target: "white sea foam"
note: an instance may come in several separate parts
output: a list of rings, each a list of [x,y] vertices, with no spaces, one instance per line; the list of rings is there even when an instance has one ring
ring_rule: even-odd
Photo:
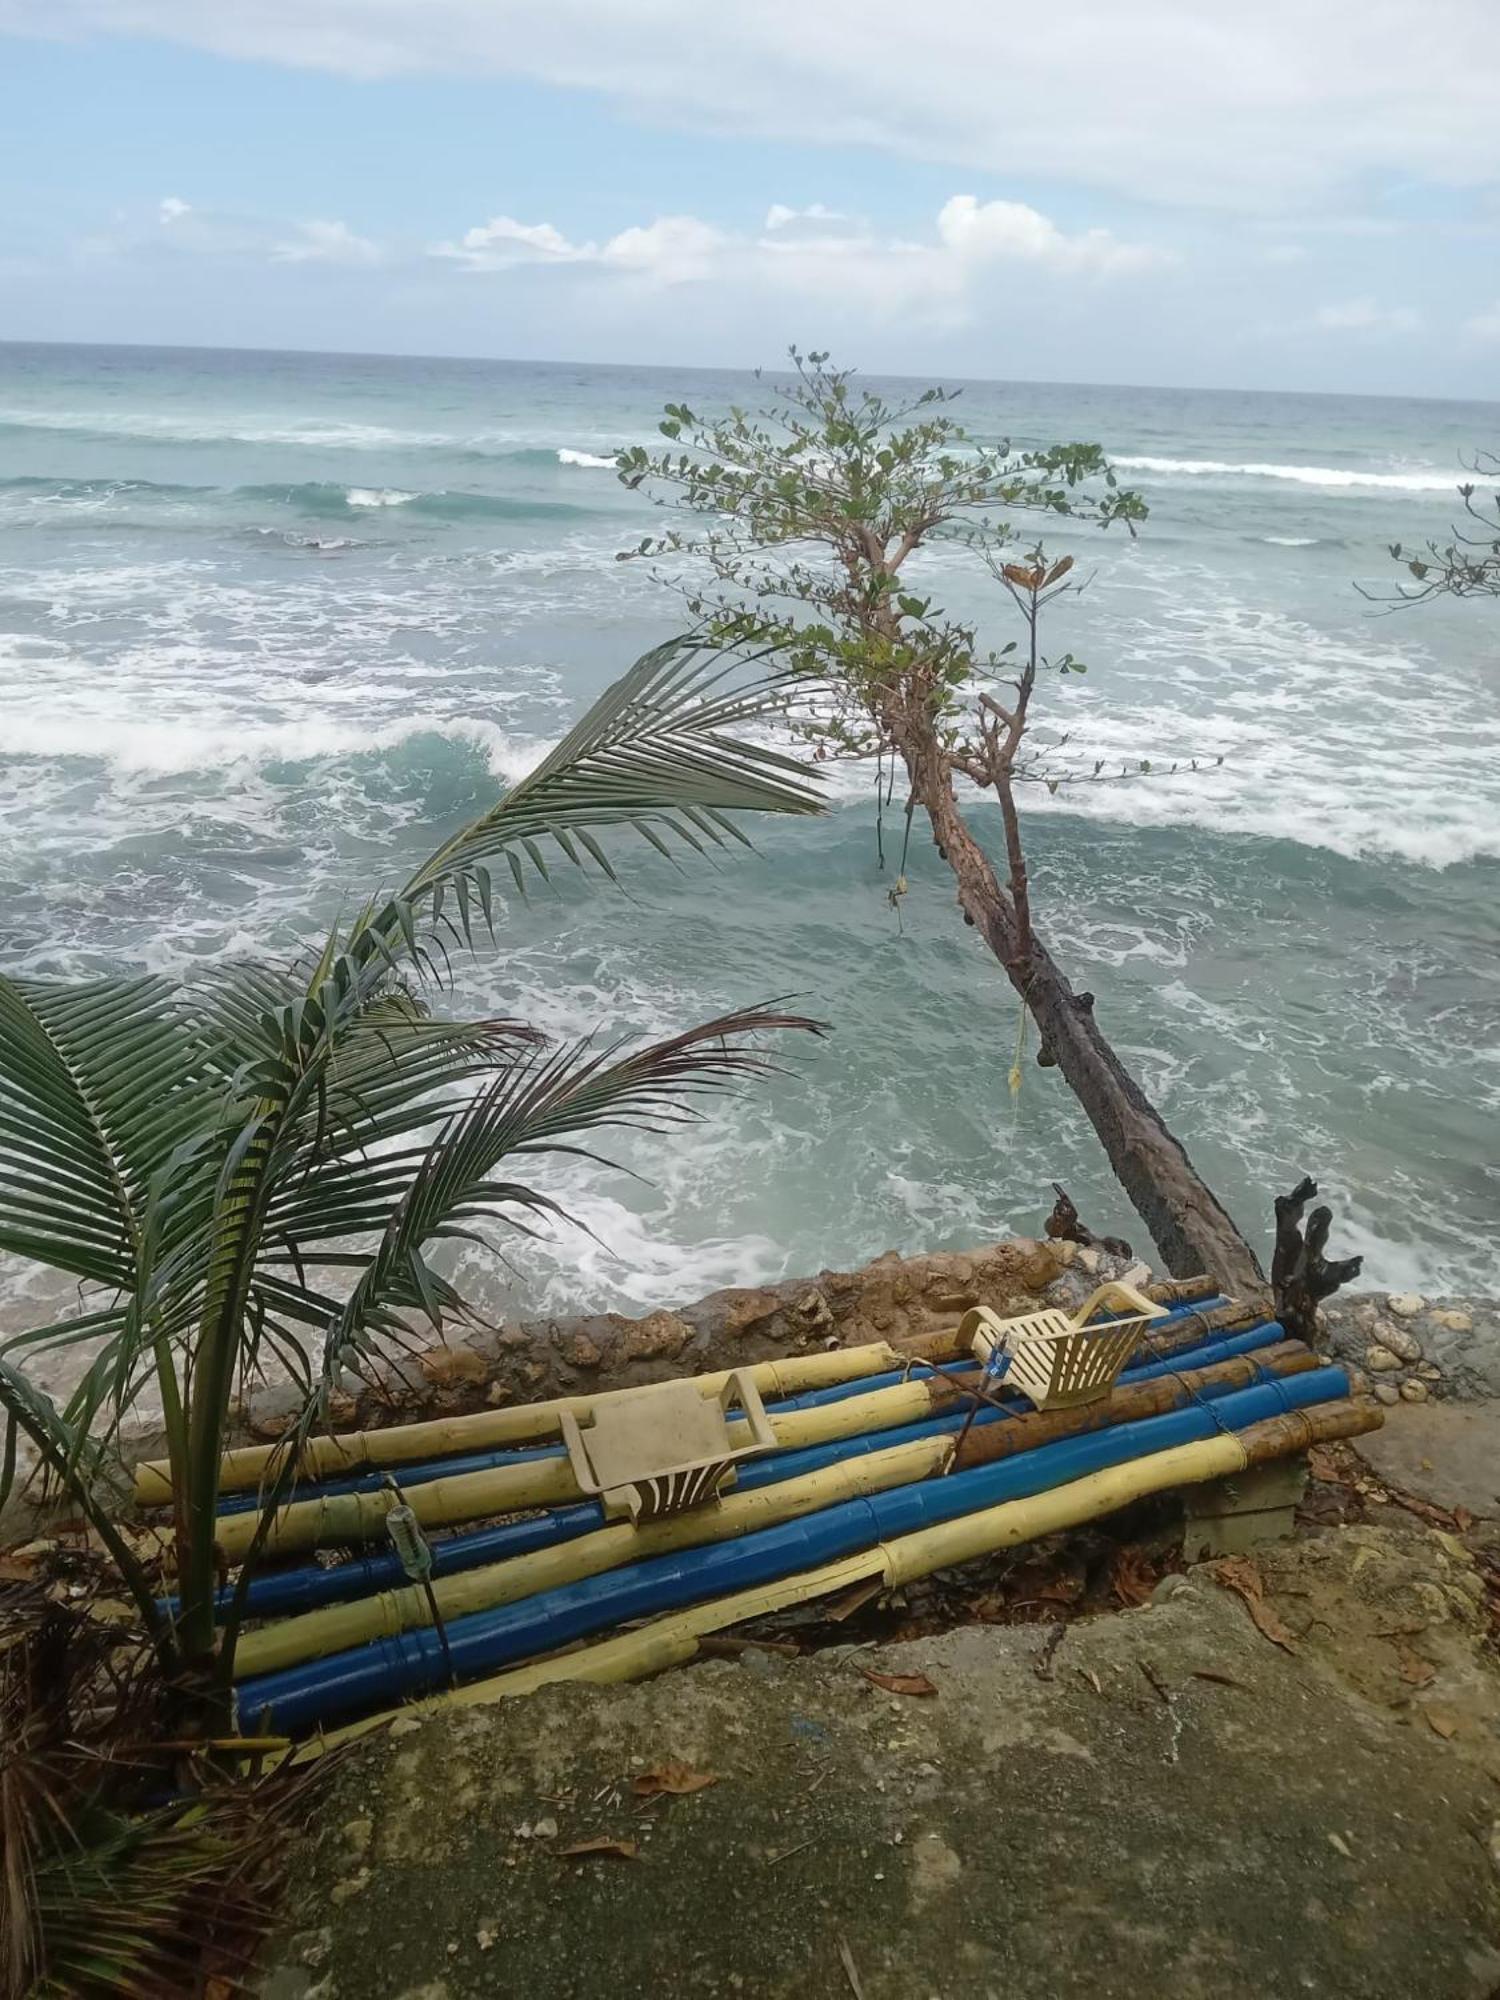
[[[1437,658],[1417,626],[1370,620],[1344,631],[1320,629],[1283,611],[1244,601],[1215,579],[1151,564],[1111,587],[1108,615],[1076,642],[1099,669],[1067,691],[1067,721],[1074,739],[1058,759],[1064,768],[1088,772],[1099,758],[1111,782],[1070,786],[1051,798],[1039,787],[1025,794],[1029,808],[1149,827],[1189,826],[1262,835],[1359,858],[1383,856],[1438,868],[1500,854],[1500,716],[1479,663]],[[1196,756],[1206,768],[1168,777],[1166,766]]]
[[[65,717],[15,717],[7,724],[5,749],[11,756],[96,761],[119,772],[161,776],[194,772],[223,772],[328,759],[378,755],[429,735],[481,748],[492,775],[511,783],[535,766],[552,746],[547,740],[518,739],[484,720],[421,715],[375,727],[348,726],[320,716],[261,725],[220,725],[172,720],[149,722],[116,715],[93,722]]]
[[[419,497],[416,493],[396,488],[370,488],[350,487],[345,495],[349,507],[364,508],[396,507],[405,505]]]
[[[430,448],[463,443],[468,440],[446,433],[402,430],[383,425],[353,422],[331,423],[324,419],[262,424],[233,415],[180,416],[158,411],[73,410],[0,406],[0,427],[41,432],[84,432],[96,435],[175,443],[228,443],[354,449]]]
[[[616,465],[616,459],[570,448],[559,448],[555,454],[560,464],[578,467],[614,470]]]
[[[1463,475],[1434,471],[1371,471],[1323,466],[1308,466],[1269,462],[1238,463],[1210,460],[1191,460],[1145,455],[1119,455],[1111,461],[1118,467],[1169,476],[1254,478],[1290,482],[1318,488],[1359,490],[1370,489],[1404,493],[1454,493]]]
[[[1295,547],[1315,546],[1320,538],[1313,536],[1289,535],[1275,535],[1267,534],[1258,538],[1264,543],[1272,546]]]

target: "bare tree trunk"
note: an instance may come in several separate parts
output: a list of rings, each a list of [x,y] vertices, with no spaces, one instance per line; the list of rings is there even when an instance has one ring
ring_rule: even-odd
[[[1057,1065],[1092,1123],[1117,1177],[1146,1226],[1168,1270],[1177,1277],[1207,1272],[1236,1297],[1251,1298],[1265,1291],[1266,1278],[1254,1251],[1194,1168],[1186,1152],[1118,1058],[1094,1017],[1092,995],[1078,994],[1035,933],[1021,934],[1014,906],[958,808],[945,758],[925,727],[899,730],[898,740],[917,799],[926,811],[938,846],[954,875],[964,916],[981,933],[1040,1028],[1043,1058]]]

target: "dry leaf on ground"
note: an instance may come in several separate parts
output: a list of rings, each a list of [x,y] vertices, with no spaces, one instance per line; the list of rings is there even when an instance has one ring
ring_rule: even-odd
[[[928,1677],[922,1674],[886,1674],[860,1665],[858,1670],[864,1677],[875,1685],[891,1693],[916,1697],[935,1697],[939,1691]]]
[[[631,1789],[636,1796],[647,1798],[663,1795],[682,1796],[693,1794],[718,1783],[718,1774],[699,1771],[680,1761],[668,1760],[659,1766],[641,1773],[633,1779]]]
[[[634,1841],[600,1836],[580,1841],[556,1850],[559,1857],[576,1857],[599,1856],[635,1860],[639,1858],[638,1846]]]
[[[1441,1738],[1447,1740],[1457,1733],[1459,1726],[1459,1718],[1449,1710],[1430,1706],[1422,1710],[1429,1727]]]
[[[1210,1572],[1221,1586],[1232,1590],[1241,1596],[1257,1629],[1269,1640],[1290,1653],[1295,1653],[1297,1649],[1293,1636],[1275,1611],[1264,1600],[1264,1579],[1256,1564],[1246,1557],[1224,1558],[1212,1565]]]
[[[1119,1602],[1127,1608],[1142,1606],[1150,1600],[1158,1581],[1157,1573],[1148,1555],[1136,1545],[1126,1543],[1117,1548],[1110,1567],[1110,1587]]]
[[[1397,1647],[1401,1662],[1399,1669],[1402,1680],[1415,1687],[1426,1687],[1436,1678],[1437,1668],[1405,1645]]]

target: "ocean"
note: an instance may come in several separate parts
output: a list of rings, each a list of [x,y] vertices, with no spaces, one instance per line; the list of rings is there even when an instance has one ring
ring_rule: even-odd
[[[703,371],[307,355],[0,346],[0,968],[61,977],[143,965],[180,975],[249,951],[283,955],[490,802],[626,664],[682,623],[678,600],[641,565],[616,560],[657,518],[612,476],[611,453],[651,436],[664,400],[707,408],[756,393],[748,379]],[[1445,534],[1464,452],[1500,437],[1497,405],[984,382],[965,384],[956,413],[980,439],[1098,439],[1152,507],[1141,537],[1051,534],[1088,580],[1055,616],[1047,642],[1091,669],[1047,688],[1046,705],[1089,760],[1223,759],[1222,768],[1043,797],[1026,821],[1039,923],[1126,1058],[1246,1231],[1268,1246],[1272,1195],[1311,1171],[1336,1206],[1335,1249],[1363,1251],[1374,1284],[1442,1293],[1500,1289],[1500,607],[1482,603],[1381,611],[1355,589],[1395,581],[1386,546]],[[459,965],[456,1007],[522,1014],[556,1034],[650,1035],[771,995],[793,995],[834,1029],[769,1085],[721,1102],[690,1132],[619,1139],[612,1167],[573,1163],[540,1171],[583,1225],[468,1278],[491,1310],[643,1309],[727,1285],[1039,1228],[1059,1180],[1092,1224],[1151,1249],[1059,1076],[1028,1063],[1018,1099],[1006,1088],[1019,1028],[1011,991],[956,913],[951,885],[928,840],[914,839],[899,926],[888,899],[900,829],[897,799],[878,866],[873,773],[843,773],[825,821],[751,826],[756,850],[677,870],[622,837],[619,887],[574,879],[505,909],[498,947]],[[1007,601],[951,549],[926,557],[912,579],[1003,639]],[[0,1274],[15,1325],[49,1290],[15,1265]]]

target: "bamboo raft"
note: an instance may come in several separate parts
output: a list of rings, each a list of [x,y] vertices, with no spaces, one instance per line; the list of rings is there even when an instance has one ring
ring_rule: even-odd
[[[986,1317],[986,1340],[964,1328],[804,1356],[679,1382],[309,1441],[243,1590],[248,1618],[234,1658],[239,1725],[257,1734],[307,1735],[353,1719],[363,1729],[401,1700],[486,1703],[560,1679],[602,1682],[635,1678],[694,1656],[703,1637],[744,1620],[868,1580],[890,1587],[1107,1514],[1135,1499],[1230,1475],[1380,1425],[1379,1405],[1351,1397],[1349,1379],[1269,1319],[1216,1297],[1206,1282],[1151,1287],[1150,1322],[1118,1315],[1089,1332],[1113,1336],[1119,1380],[1050,1409],[1008,1388],[994,1329],[1020,1326]],[[226,1455],[218,1539],[227,1565],[243,1563],[260,1518],[256,1494],[282,1468],[273,1445]],[[593,1475],[650,1449],[640,1476],[667,1479],[644,1512]],[[170,1503],[164,1466],[142,1465],[136,1495],[146,1507]],[[699,1470],[680,1461],[681,1439],[719,1435]],[[355,1551],[332,1568],[308,1557],[328,1547]]]

